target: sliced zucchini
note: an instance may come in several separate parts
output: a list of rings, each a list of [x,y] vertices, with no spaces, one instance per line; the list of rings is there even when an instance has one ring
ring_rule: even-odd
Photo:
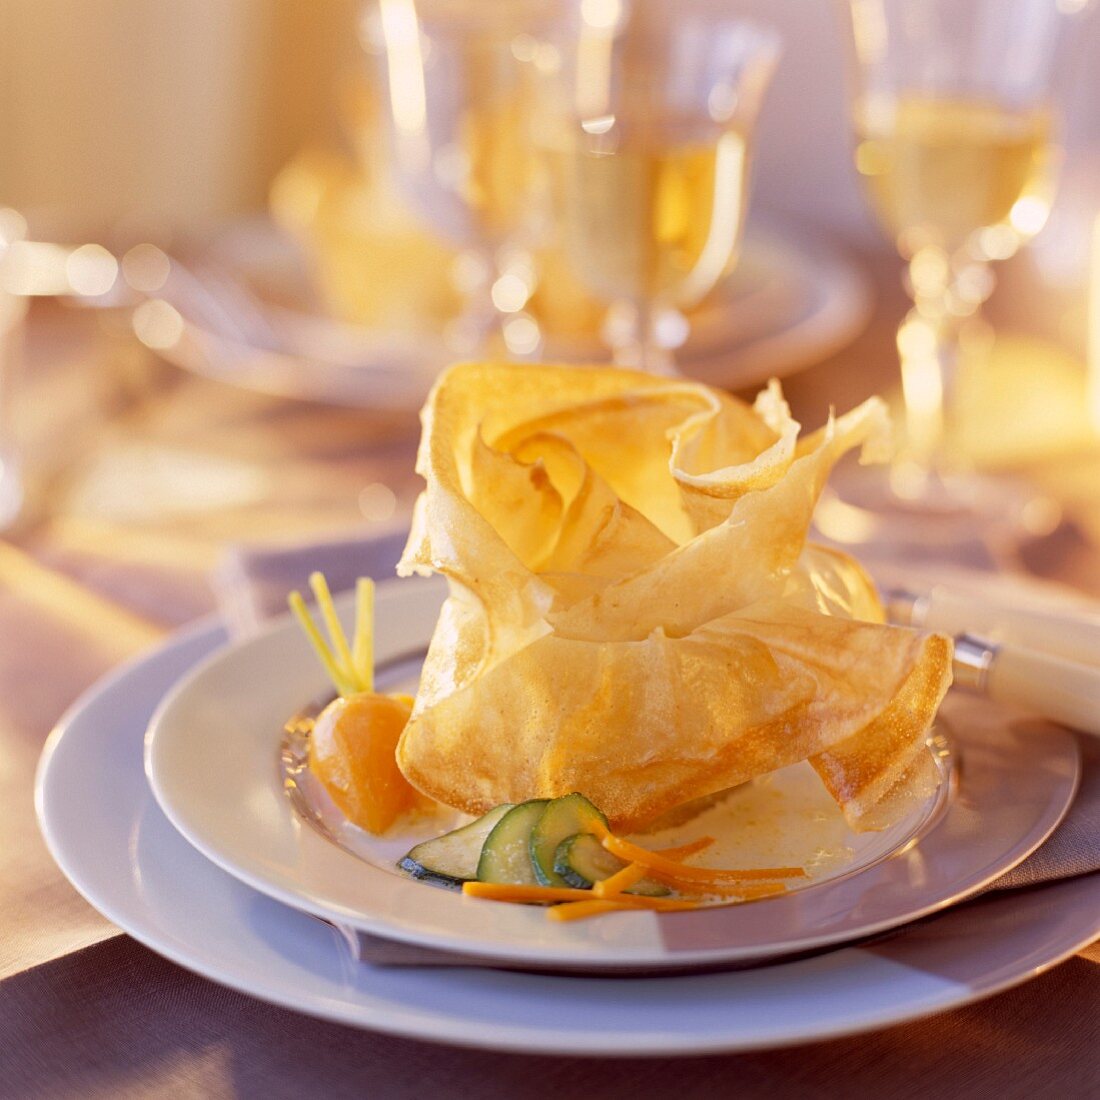
[[[563,840],[576,834],[593,832],[597,824],[607,827],[607,819],[589,800],[579,793],[573,793],[556,799],[549,803],[531,833],[531,858],[537,880],[541,885],[556,886],[566,886],[566,881],[555,869],[555,853]]]
[[[512,804],[504,804],[496,807],[475,821],[432,840],[416,845],[400,861],[398,866],[416,878],[453,888],[460,888],[462,883],[476,878],[479,860],[485,839],[505,814],[512,808]]]
[[[520,885],[534,885],[538,883],[530,855],[530,840],[532,830],[548,805],[548,800],[538,799],[524,802],[514,806],[505,813],[487,836],[482,847],[477,869],[477,879],[484,882]]]
[[[606,850],[594,835],[581,833],[567,838],[557,847],[554,863],[555,871],[567,885],[581,889],[590,888],[594,882],[608,878],[628,864]],[[650,879],[642,879],[624,892],[646,896],[665,896],[672,893],[666,886]]]

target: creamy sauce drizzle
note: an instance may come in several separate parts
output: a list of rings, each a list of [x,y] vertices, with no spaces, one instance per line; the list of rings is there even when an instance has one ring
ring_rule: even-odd
[[[685,862],[701,866],[728,867],[803,866],[812,880],[830,876],[853,862],[858,837],[849,829],[840,810],[811,767],[802,762],[737,787],[689,821],[655,832],[640,834],[633,839],[649,848],[673,847],[706,836],[715,837],[715,844]]]

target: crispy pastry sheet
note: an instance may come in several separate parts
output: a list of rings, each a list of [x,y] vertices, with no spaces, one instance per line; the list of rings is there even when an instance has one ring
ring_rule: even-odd
[[[398,573],[443,573],[451,588],[431,643],[414,712],[398,746],[398,762],[412,784],[444,803],[478,814],[502,802],[582,791],[620,828],[637,828],[679,805],[808,758],[855,828],[882,828],[928,794],[937,780],[925,736],[950,680],[951,641],[887,624],[871,581],[851,557],[806,541],[813,509],[833,465],[844,453],[860,447],[864,461],[884,457],[889,427],[885,406],[876,398],[803,437],[774,381],[751,406],[703,385],[609,368],[464,363],[442,374],[426,403],[417,469],[426,481]]]

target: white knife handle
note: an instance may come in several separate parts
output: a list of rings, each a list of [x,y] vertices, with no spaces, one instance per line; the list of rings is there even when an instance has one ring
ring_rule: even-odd
[[[954,635],[965,632],[997,642],[1019,646],[1100,668],[1100,615],[1090,609],[1064,608],[1053,607],[1047,610],[1038,610],[1027,606],[1011,605],[961,593],[943,586],[936,586],[927,595],[915,597],[920,609],[914,613],[914,624],[926,629]]]
[[[1013,645],[995,647],[985,675],[985,691],[992,700],[1031,711],[1058,723],[1080,731],[1100,736],[1100,671],[1094,668]]]

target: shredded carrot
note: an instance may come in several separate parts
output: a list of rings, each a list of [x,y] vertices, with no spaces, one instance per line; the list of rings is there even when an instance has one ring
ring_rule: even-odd
[[[582,889],[488,883],[472,881],[463,884],[463,893],[468,896],[490,900],[540,902],[568,902],[592,900],[613,900],[616,904],[636,909],[650,909],[658,911],[672,911],[698,907],[699,900],[683,898],[647,897],[638,895],[618,896],[613,899],[594,899],[592,890]]]
[[[646,869],[642,865],[632,862],[607,878],[593,883],[592,891],[598,898],[610,898],[621,894],[635,884],[646,875]]]
[[[657,897],[638,895],[621,895],[613,899],[616,903],[626,908],[660,912],[672,912],[696,909],[707,905],[706,899],[694,897]]]
[[[668,859],[681,860],[698,853],[708,848],[715,842],[715,837],[705,836],[694,841],[670,848],[657,850],[657,854],[661,855]]]
[[[599,834],[603,848],[622,859],[643,864],[655,877],[699,884],[727,884],[740,881],[805,877],[806,871],[800,867],[786,867],[743,869],[703,868],[686,865],[616,836],[605,829]]]
[[[700,908],[700,903],[693,899],[658,899],[633,896],[625,896],[615,899],[595,899],[571,902],[555,905],[547,909],[546,918],[557,921],[571,921],[599,915],[609,912],[638,911],[684,911]],[[663,902],[659,907],[649,903],[656,901]]]
[[[545,902],[585,900],[592,898],[591,890],[566,887],[549,887],[533,885],[516,885],[468,881],[463,884],[463,893],[469,896],[495,900]]]
[[[695,889],[710,896],[734,899],[744,901],[787,893],[789,888],[782,882],[744,882],[731,884],[694,884]],[[657,875],[652,875],[658,881],[665,881]],[[670,881],[666,885],[675,886],[678,884]]]
[[[612,900],[590,899],[589,900],[575,901],[555,905],[547,909],[546,914],[548,919],[562,922],[583,919],[609,912],[629,910],[631,907]]]
[[[639,895],[621,895],[612,900],[617,906],[624,909],[643,910],[651,910],[659,912],[685,911],[699,908],[706,904],[703,899],[683,897],[672,898],[666,897],[654,897]]]
[[[572,921],[616,911],[686,911],[704,907],[717,908],[722,906],[708,903],[705,899],[688,897],[674,898],[653,898],[637,895],[622,894],[611,898],[594,897],[588,900],[571,901],[549,906],[546,911],[547,918],[557,921]],[[724,904],[729,905],[786,892],[786,887],[781,884],[769,883],[743,885],[736,897]]]

